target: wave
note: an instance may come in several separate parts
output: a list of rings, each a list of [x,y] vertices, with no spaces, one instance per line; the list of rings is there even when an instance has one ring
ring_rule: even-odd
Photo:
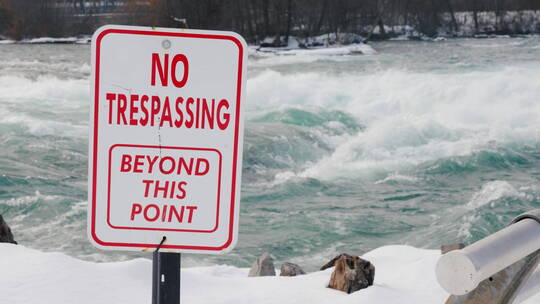
[[[468,155],[462,156],[454,156],[437,160],[423,165],[422,168],[427,174],[458,174],[476,172],[480,171],[485,172],[496,170],[506,170],[510,169],[528,167],[536,161],[534,153],[529,145],[519,146],[512,144],[504,146],[493,147],[493,144],[488,144],[476,151],[471,151]]]
[[[47,76],[52,77],[57,77],[63,79],[84,79],[89,77],[91,72],[91,68],[88,62],[71,61],[71,58],[67,58],[61,55],[55,55],[48,57],[33,56],[36,54],[29,54],[27,58],[13,58],[14,56],[5,55],[10,60],[4,60],[0,59],[0,70],[2,70],[5,75],[16,75],[16,76],[29,78],[35,80],[39,77]]]
[[[458,232],[458,236],[466,240],[473,240],[478,239],[490,234],[490,232],[499,230],[509,223],[511,219],[519,214],[523,210],[530,210],[537,206],[540,196],[540,190],[537,185],[527,186],[516,186],[504,180],[495,180],[484,183],[481,188],[474,193],[468,203],[463,206],[464,212]]]
[[[0,97],[3,102],[8,102],[16,104],[31,104],[38,107],[43,106],[56,106],[57,109],[76,107],[88,103],[90,92],[88,79],[63,79],[58,77],[47,75],[42,75],[35,78],[22,76],[0,76]]]
[[[343,111],[318,109],[294,108],[285,108],[280,110],[261,114],[259,117],[251,119],[252,122],[273,123],[280,123],[315,128],[321,128],[336,134],[343,133],[354,133],[364,128],[363,126],[357,122],[355,118]]]
[[[79,79],[72,79],[66,80],[48,76],[41,76],[34,80],[25,77],[11,76],[0,76],[0,128],[5,135],[14,131],[13,126],[21,128],[30,135],[39,136],[45,135],[75,137],[81,138],[87,136],[89,95],[88,81]]]
[[[496,180],[496,181],[489,182],[483,185],[481,189],[473,195],[473,196],[466,206],[469,209],[476,209],[486,205],[502,198],[507,197],[521,198],[525,198],[528,196],[526,194],[519,191],[509,183],[505,181]]]
[[[540,113],[540,104],[535,101],[540,97],[538,72],[535,67],[515,66],[490,68],[459,73],[439,72],[418,72],[407,70],[387,70],[370,73],[291,73],[268,71],[254,74],[248,81],[246,111],[249,122],[246,129],[245,165],[244,172],[255,179],[285,181],[291,177],[326,179],[365,176],[383,179],[391,173],[408,175],[407,171],[419,167],[432,174],[442,174],[500,166],[512,167],[528,161],[529,157],[509,146],[514,145],[522,147],[538,145],[540,141],[540,121],[535,113]],[[85,139],[87,131],[89,98],[88,79],[65,79],[49,76],[39,76],[35,79],[17,76],[0,76],[0,129],[11,131],[14,125],[33,136],[64,136]],[[33,66],[35,62],[23,62],[13,64]]]
[[[366,75],[360,73],[352,74],[318,74],[312,73],[290,74],[268,71],[251,78],[248,85],[249,112],[254,113],[277,108],[281,111],[267,116],[277,121],[292,124],[323,125],[315,119],[305,121],[304,113],[297,114],[283,108],[305,109],[313,106],[326,109],[327,113],[342,113],[361,124],[362,128],[346,134],[346,139],[336,146],[332,152],[303,170],[294,171],[294,176],[326,179],[361,175],[369,172],[406,170],[419,165],[440,160],[448,162],[464,156],[473,156],[478,163],[497,162],[497,153],[502,153],[503,163],[518,164],[524,159],[518,153],[500,151],[490,152],[491,147],[511,145],[524,146],[537,145],[540,141],[540,121],[535,113],[540,113],[540,104],[536,101],[540,97],[538,73],[536,67],[501,67],[456,74],[431,72],[426,73],[397,70],[388,70]],[[440,163],[438,167],[451,166]]]

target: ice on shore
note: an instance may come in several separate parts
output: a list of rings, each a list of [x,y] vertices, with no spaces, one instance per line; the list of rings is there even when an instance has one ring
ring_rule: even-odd
[[[301,38],[290,36],[285,46],[273,47],[275,37],[268,37],[262,41],[261,46],[250,46],[249,51],[249,55],[262,57],[274,55],[297,55],[304,56],[308,55],[319,56],[329,56],[360,55],[358,54],[369,55],[377,53],[370,45],[364,43],[365,38],[359,35],[352,33],[329,33],[313,37]],[[285,40],[285,37],[280,38]]]
[[[295,49],[280,51],[275,52],[281,55],[303,55],[334,56],[353,55],[357,54],[364,55],[369,55],[377,53],[370,45],[362,43],[358,44],[353,44],[345,46],[330,47],[326,47],[306,49]]]
[[[353,43],[355,44],[344,45],[326,46],[328,47],[321,46],[309,48],[291,47],[261,47],[253,46],[249,48],[250,55],[262,55],[260,56],[269,55],[304,55],[327,56],[359,55],[370,55],[378,53],[368,44],[362,43]]]
[[[263,67],[277,65],[283,65],[301,63],[307,63],[322,60],[332,60],[336,61],[343,60],[348,56],[363,55],[370,55],[378,53],[369,45],[361,43],[344,46],[324,47],[319,47],[306,49],[298,48],[272,48],[268,47],[262,48],[253,46],[249,46],[248,53],[251,58],[257,60],[252,60],[248,63],[253,67]]]

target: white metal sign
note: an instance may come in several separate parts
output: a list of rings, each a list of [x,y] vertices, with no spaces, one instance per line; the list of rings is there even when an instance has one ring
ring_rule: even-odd
[[[243,107],[246,67],[246,44],[242,37],[231,32],[116,26],[104,26],[95,33],[92,40],[92,80],[93,102],[90,113],[88,235],[93,244],[101,248],[128,250],[142,250],[154,248],[166,237],[162,249],[183,252],[219,253],[233,249],[237,239],[243,136]]]

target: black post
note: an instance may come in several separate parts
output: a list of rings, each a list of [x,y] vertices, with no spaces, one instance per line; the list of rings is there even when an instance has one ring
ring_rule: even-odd
[[[153,254],[152,289],[152,304],[180,304],[180,277],[181,255],[178,253],[172,253],[155,251]]]

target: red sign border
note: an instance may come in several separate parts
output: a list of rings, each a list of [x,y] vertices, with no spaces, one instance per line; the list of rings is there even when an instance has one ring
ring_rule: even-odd
[[[150,244],[138,243],[129,243],[107,242],[102,240],[97,236],[95,223],[96,209],[97,169],[98,118],[99,92],[99,72],[101,41],[106,35],[114,33],[119,34],[147,35],[152,36],[181,37],[190,38],[209,39],[228,40],[234,43],[239,49],[238,60],[238,67],[235,126],[231,193],[231,205],[229,219],[229,230],[228,237],[225,243],[219,246],[199,246],[163,244],[160,248],[169,249],[179,249],[209,251],[221,251],[227,248],[231,245],[233,240],[234,218],[235,211],[236,181],[240,116],[240,110],[242,83],[242,79],[244,48],[239,39],[233,36],[225,35],[203,34],[191,33],[152,31],[120,29],[109,28],[102,31],[98,36],[96,40],[95,76],[94,101],[94,115],[93,148],[92,179],[92,200],[91,233],[92,239],[98,244],[105,247],[124,247],[147,248],[155,248],[160,245],[157,243]]]
[[[113,229],[136,230],[144,230],[165,231],[188,232],[211,233],[216,231],[219,225],[220,205],[221,190],[222,156],[221,152],[217,149],[205,148],[179,147],[163,146],[141,145],[119,144],[115,144],[109,148],[108,182],[107,205],[107,224]],[[161,228],[137,227],[132,227],[114,226],[111,221],[110,216],[110,203],[111,181],[111,162],[113,149],[118,147],[130,147],[141,148],[164,149],[189,150],[193,150],[213,152],[217,153],[219,158],[217,194],[216,207],[216,218],[214,228],[205,230],[181,229]]]

